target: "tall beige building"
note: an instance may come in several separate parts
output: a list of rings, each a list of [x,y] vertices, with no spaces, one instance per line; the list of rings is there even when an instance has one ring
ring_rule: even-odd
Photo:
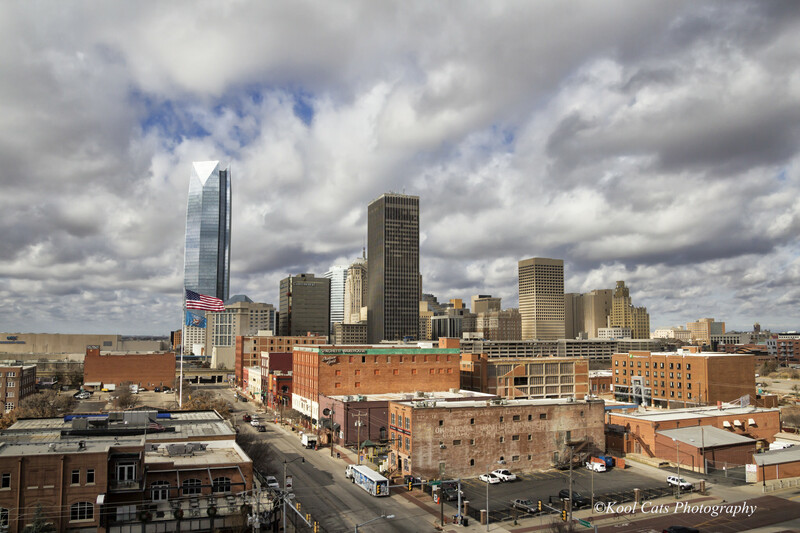
[[[355,261],[348,269],[345,284],[344,307],[344,324],[355,324],[361,322],[361,309],[366,306],[368,275],[367,259],[361,258]]]
[[[564,270],[563,259],[532,258],[519,261],[519,310],[521,318],[522,339],[558,340],[565,337],[565,315]]]
[[[690,333],[692,342],[707,344],[711,344],[711,335],[725,334],[725,322],[716,322],[714,318],[702,318],[695,322],[687,323],[687,328]]]
[[[493,297],[490,295],[475,295],[471,297],[471,312],[477,314],[493,311],[501,311],[501,298],[497,297]]]
[[[571,293],[565,294],[565,338],[587,338],[592,339],[599,338],[598,330],[607,326],[612,306],[612,289],[601,289],[582,294],[578,293]]]
[[[617,281],[616,287],[613,292],[611,313],[608,319],[608,327],[623,328],[629,328],[632,332],[632,338],[637,339],[650,339],[650,326],[649,315],[644,307],[637,307],[633,306],[628,287],[626,287],[624,281]]]

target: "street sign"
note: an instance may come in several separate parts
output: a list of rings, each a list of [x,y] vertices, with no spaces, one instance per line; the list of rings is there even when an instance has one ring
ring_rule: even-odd
[[[593,528],[593,526],[589,521],[581,519],[577,519],[578,523],[588,528]]]

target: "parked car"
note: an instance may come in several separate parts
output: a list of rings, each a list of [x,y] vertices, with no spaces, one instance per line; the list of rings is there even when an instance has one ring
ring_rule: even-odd
[[[258,425],[256,428],[257,431],[260,432],[265,432],[266,430],[265,426],[261,425]]]
[[[502,482],[500,478],[496,475],[493,473],[489,473],[487,474],[483,474],[479,475],[479,480],[490,484],[495,484],[500,483]]]
[[[673,487],[677,486],[682,490],[692,490],[693,486],[691,482],[686,481],[684,478],[680,478],[676,476],[668,476],[666,480],[668,485]]]
[[[244,414],[242,418],[243,421],[246,422],[251,422],[252,419],[250,415],[248,414]]]
[[[251,426],[252,426],[256,427],[260,425],[260,422],[258,418],[252,418],[250,422]]]
[[[458,500],[459,492],[463,499],[464,492],[459,490],[458,482],[448,481],[450,482],[443,482],[442,487],[443,493],[446,501],[454,501]]]
[[[586,468],[589,470],[596,472],[605,472],[607,471],[606,464],[601,462],[591,462],[591,461],[586,463]]]
[[[573,509],[584,507],[590,505],[590,500],[582,495],[578,492],[573,490],[572,493],[572,505]],[[560,490],[558,495],[560,499],[569,499],[570,495],[568,488]]]
[[[169,386],[165,386],[163,387],[162,388],[163,392],[166,393],[172,392],[171,388]]]
[[[154,387],[154,392],[159,393],[157,392],[161,392],[161,388],[159,387]]]
[[[517,480],[517,476],[506,469],[495,469],[492,473],[499,478],[504,482]]]
[[[527,513],[533,514],[538,513],[538,504],[529,499],[516,499],[511,502],[512,508],[519,509]]]
[[[266,479],[265,477],[267,487],[272,489],[279,490],[280,490],[280,485],[277,480],[276,477],[272,476],[266,476]]]

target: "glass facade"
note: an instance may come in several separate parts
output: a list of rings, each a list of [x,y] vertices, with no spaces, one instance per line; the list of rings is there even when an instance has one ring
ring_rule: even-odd
[[[231,197],[230,166],[223,168],[219,161],[193,162],[189,187],[186,230],[184,288],[200,293],[226,300],[229,296],[230,237],[231,227]]]

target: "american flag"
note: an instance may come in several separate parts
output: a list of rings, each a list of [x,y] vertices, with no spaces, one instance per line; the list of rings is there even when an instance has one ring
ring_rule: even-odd
[[[225,310],[223,301],[217,298],[200,294],[190,290],[186,289],[186,309],[197,309],[216,312],[221,312]]]

